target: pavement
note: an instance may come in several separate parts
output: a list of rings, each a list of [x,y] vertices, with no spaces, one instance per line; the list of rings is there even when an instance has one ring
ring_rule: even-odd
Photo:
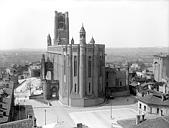
[[[26,100],[19,103],[23,104],[22,103],[26,105],[32,105],[36,119],[37,119],[37,125],[39,126],[43,126],[43,128],[58,128],[56,127],[62,128],[66,128],[75,127],[77,123],[82,123],[90,128],[110,128],[114,127],[118,128],[122,128],[117,122],[117,120],[129,119],[130,118],[135,118],[135,117],[137,113],[137,105],[135,102],[133,105],[132,97],[122,97],[124,98],[120,98],[114,99],[105,104],[99,106],[91,107],[80,107],[82,108],[75,107],[71,107],[62,105],[59,101],[50,101],[50,102],[52,106],[47,106],[49,105],[37,101],[32,99],[30,100]],[[116,102],[116,105],[112,106],[110,105],[114,103]],[[122,105],[120,101],[121,101],[126,105]],[[129,100],[125,99],[129,98]],[[112,116],[111,118],[111,114],[112,112]],[[127,101],[132,100],[129,102]]]
[[[38,101],[32,99],[28,99],[24,98],[25,96],[22,97],[24,99],[19,99],[22,98],[20,97],[20,93],[19,96],[18,100],[19,104],[28,105],[32,105],[35,117],[36,117],[37,121],[37,126],[43,126],[43,128],[66,128],[75,127],[77,123],[82,123],[90,128],[123,128],[116,122],[119,120],[127,119],[131,118],[135,118],[137,113],[137,105],[136,100],[134,96],[122,97],[115,98],[106,102],[105,103],[98,106],[88,107],[71,107],[63,105],[63,104],[56,100],[57,101],[50,101],[51,105],[51,106],[48,105]]]
[[[103,106],[94,107],[82,108],[76,108],[69,110],[69,114],[75,123],[82,123],[86,125],[90,128],[123,128],[117,122],[118,120],[122,120],[126,119],[135,118],[137,114],[137,103],[135,103],[135,99],[132,97],[122,97],[111,100],[109,103],[103,105]],[[111,104],[115,104],[113,105],[111,107]]]
[[[30,99],[32,100],[26,100],[24,104],[27,105],[32,105],[34,112],[34,114],[37,120],[37,126],[43,126],[45,128],[54,128],[56,127],[63,128],[61,127],[66,128],[74,127],[75,125],[73,121],[70,117],[67,112],[61,104],[56,101],[52,102],[51,101],[52,106],[49,106],[40,102]]]

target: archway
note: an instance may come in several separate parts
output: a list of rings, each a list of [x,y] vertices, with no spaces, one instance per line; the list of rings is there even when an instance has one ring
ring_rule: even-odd
[[[54,99],[59,99],[59,93],[58,95],[59,91],[59,88],[58,88],[55,86],[54,85],[51,89],[51,98]]]

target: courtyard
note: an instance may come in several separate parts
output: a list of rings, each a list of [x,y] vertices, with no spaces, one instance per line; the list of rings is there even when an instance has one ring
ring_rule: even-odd
[[[86,125],[90,128],[111,128],[113,127],[118,128],[122,128],[118,123],[117,125],[117,120],[129,119],[130,118],[135,118],[137,113],[138,112],[133,109],[127,108],[113,109],[112,107],[112,112],[111,112],[111,108],[109,111],[108,109],[102,110],[97,110],[77,112],[72,112],[69,114],[70,116],[76,124],[80,122]],[[111,113],[113,114],[111,116]]]
[[[136,117],[137,111],[137,104],[136,100],[134,96],[130,96],[126,97],[121,97],[115,98],[97,106],[87,107],[71,107],[64,105],[59,101],[58,100],[50,101],[51,105],[45,104],[44,103],[34,99],[21,99],[19,100],[20,104],[25,105],[32,105],[35,116],[37,120],[37,124],[38,126],[42,126],[45,128],[53,128],[57,127],[62,128],[66,128],[75,127],[77,123],[81,123],[90,128],[123,128],[116,122],[119,120],[134,118]]]

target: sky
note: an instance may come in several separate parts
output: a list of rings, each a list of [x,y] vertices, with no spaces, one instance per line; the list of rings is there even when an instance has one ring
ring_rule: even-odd
[[[83,23],[87,36],[87,44],[91,39],[93,35],[96,43],[103,44],[107,47],[117,48],[134,47],[164,47],[168,46],[169,38],[169,0],[89,0],[23,0],[0,0],[0,50],[7,49],[29,48],[38,49],[46,49],[47,45],[47,35],[50,34],[53,40],[54,28],[54,11],[64,12],[69,11],[69,19],[70,41],[73,36],[75,43],[79,43],[79,32]]]

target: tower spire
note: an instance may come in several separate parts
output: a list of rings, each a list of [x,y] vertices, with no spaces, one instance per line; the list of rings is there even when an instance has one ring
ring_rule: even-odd
[[[47,45],[50,46],[52,45],[51,40],[50,34],[48,34],[47,39]]]
[[[94,41],[93,35],[90,41],[90,44],[95,44],[95,39]]]
[[[80,44],[86,44],[86,32],[84,28],[83,23],[82,26],[80,30]]]
[[[72,44],[74,44],[74,40],[72,36],[71,43]]]

